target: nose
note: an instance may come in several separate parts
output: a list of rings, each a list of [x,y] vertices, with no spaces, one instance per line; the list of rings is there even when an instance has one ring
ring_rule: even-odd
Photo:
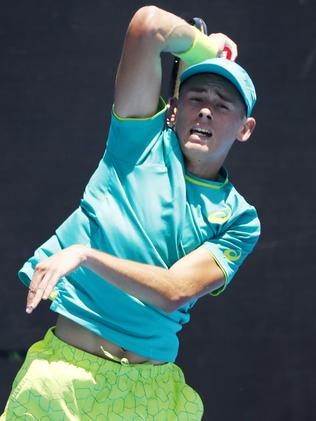
[[[203,108],[199,111],[199,118],[204,119],[212,120],[213,118],[212,112],[210,108],[205,107]]]

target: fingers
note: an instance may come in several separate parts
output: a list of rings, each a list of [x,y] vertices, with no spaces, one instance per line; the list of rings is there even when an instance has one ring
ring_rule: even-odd
[[[29,286],[29,291],[27,297],[26,313],[31,313],[34,307],[33,306],[36,294],[37,294],[37,290],[38,286],[42,279],[44,275],[43,271],[39,268],[39,265],[35,268],[31,282]]]
[[[36,266],[33,277],[29,287],[29,291],[27,297],[27,302],[26,311],[29,315],[37,306],[42,299],[46,300],[49,296],[53,289],[56,283],[59,278],[59,276],[56,272],[50,271],[44,268],[39,265]]]
[[[30,314],[37,306],[41,299],[46,288],[49,277],[49,273],[44,270],[39,268],[35,268],[34,274],[31,283],[29,287],[29,292],[27,297],[27,301],[26,312]]]
[[[236,43],[235,43],[231,40],[228,38],[225,43],[225,47],[228,47],[230,49],[231,53],[231,60],[234,61],[235,61],[238,55],[238,49]]]
[[[85,247],[80,245],[74,245],[62,250],[49,257],[42,262],[36,265],[30,286],[27,298],[27,303],[26,312],[31,313],[37,306],[42,299],[46,300],[54,288],[60,278],[75,270],[80,266],[84,259],[84,253]]]
[[[218,47],[218,57],[226,57],[226,53],[224,51],[225,47],[229,48],[232,54],[231,56],[231,60],[233,61],[237,58],[238,54],[238,50],[237,45],[234,41],[224,34],[220,33],[214,33],[209,36],[217,43]]]

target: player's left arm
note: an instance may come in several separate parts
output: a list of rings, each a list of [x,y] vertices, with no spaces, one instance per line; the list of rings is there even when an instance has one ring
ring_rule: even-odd
[[[200,247],[179,260],[173,266],[168,269],[119,258],[103,252],[80,245],[74,245],[55,254],[37,265],[31,282],[27,300],[27,312],[31,312],[39,303],[43,299],[47,299],[60,278],[75,270],[81,265],[93,271],[113,285],[145,302],[149,303],[166,312],[172,312],[189,302],[223,286],[225,281],[223,272],[205,248]]]
[[[107,254],[90,249],[87,251],[86,258],[84,265],[99,275],[119,288],[130,294],[167,312],[172,312],[193,299],[198,298],[214,290],[218,289],[224,285],[225,279],[224,274],[210,254],[205,248],[200,247],[179,260],[172,266],[168,269],[155,266],[117,258]]]

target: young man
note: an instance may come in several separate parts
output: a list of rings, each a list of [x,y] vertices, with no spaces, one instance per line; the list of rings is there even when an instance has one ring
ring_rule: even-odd
[[[32,312],[42,299],[52,298],[51,309],[59,314],[56,328],[49,330],[44,339],[32,346],[16,379],[2,420],[26,419],[57,420],[201,420],[203,406],[198,394],[185,383],[182,372],[174,363],[178,350],[177,333],[189,319],[189,311],[199,297],[209,293],[216,295],[222,292],[258,239],[259,224],[255,209],[243,199],[229,182],[223,163],[235,140],[244,142],[249,138],[255,126],[255,120],[250,116],[255,100],[254,87],[247,73],[235,63],[222,58],[206,59],[221,55],[225,47],[230,47],[234,60],[237,55],[236,45],[223,34],[200,35],[192,27],[176,16],[155,7],[144,7],[133,16],[128,29],[116,80],[113,114],[105,154],[87,186],[80,206],[35,253],[19,272],[20,279],[28,286],[27,313]],[[160,52],[171,52],[192,65],[182,74],[179,99],[172,102],[169,121],[176,124],[173,129],[165,127],[167,108],[160,96],[161,74]]]

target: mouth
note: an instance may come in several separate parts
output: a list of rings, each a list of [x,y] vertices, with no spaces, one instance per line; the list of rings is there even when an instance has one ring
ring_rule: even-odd
[[[199,136],[203,136],[208,138],[212,137],[212,132],[210,130],[198,127],[195,127],[190,130],[190,134],[198,134]]]

